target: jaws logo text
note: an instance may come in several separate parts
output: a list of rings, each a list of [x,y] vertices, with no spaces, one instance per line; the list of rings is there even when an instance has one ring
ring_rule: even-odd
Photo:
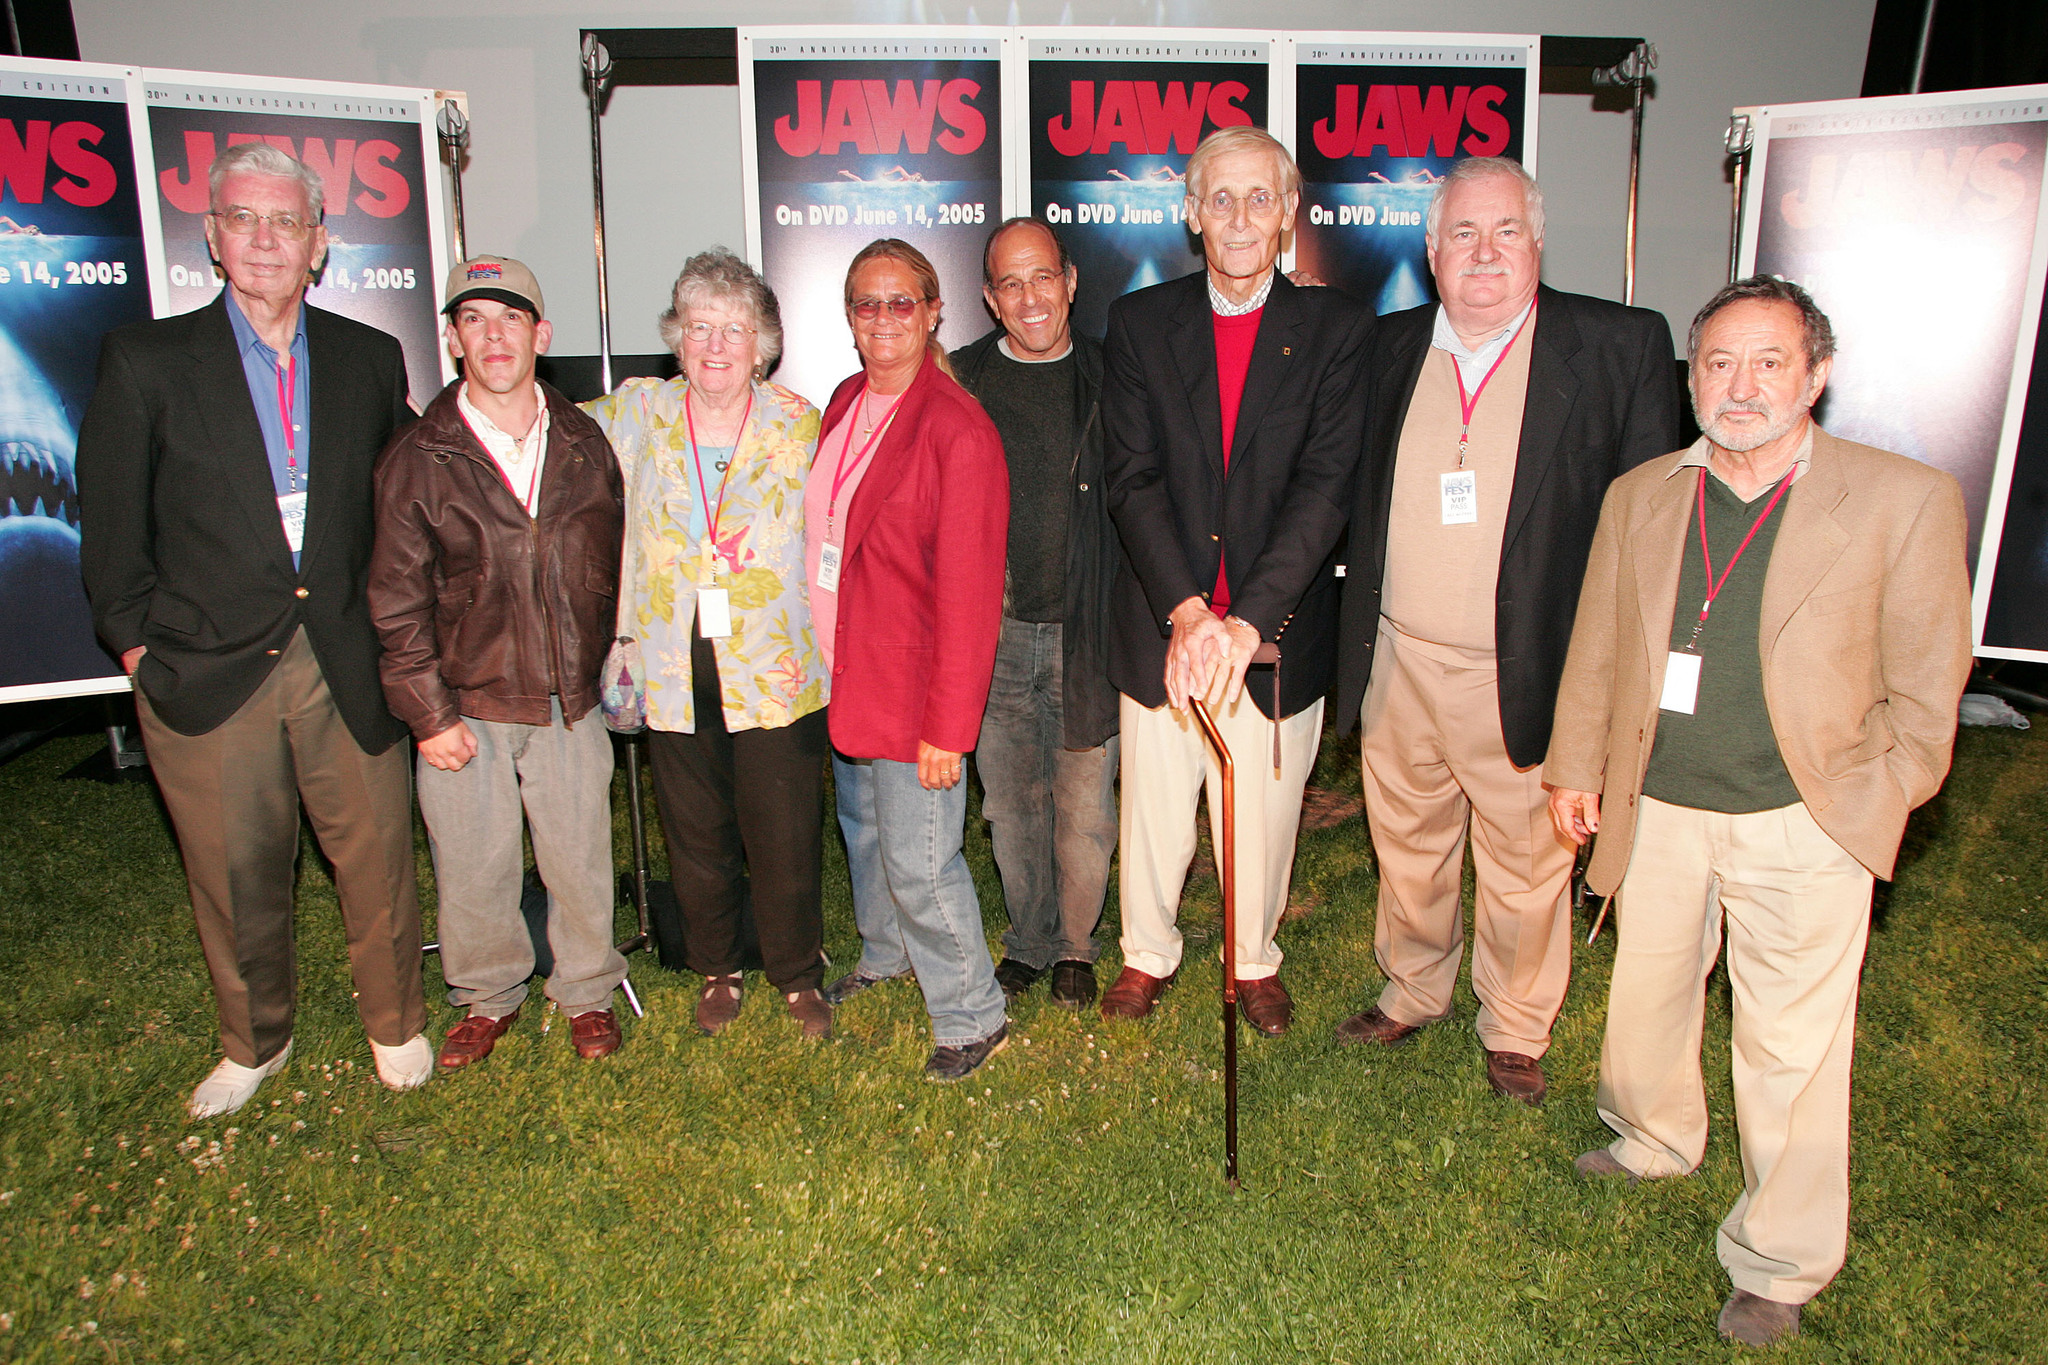
[[[794,119],[786,115],[775,120],[774,132],[777,145],[789,156],[839,155],[846,146],[863,155],[927,154],[934,140],[946,152],[964,156],[981,148],[986,138],[987,119],[974,102],[981,92],[981,83],[964,77],[948,80],[896,81],[893,97],[885,80],[832,80],[829,97],[821,80],[800,80],[796,83],[797,107]],[[935,126],[942,121],[947,127],[934,135]]]
[[[1104,82],[1098,106],[1095,81],[1070,82],[1070,111],[1048,121],[1046,131],[1051,146],[1060,156],[1103,155],[1121,143],[1127,152],[1140,155],[1191,154],[1200,142],[1205,123],[1214,128],[1252,124],[1252,118],[1239,104],[1251,94],[1249,88],[1239,81],[1168,83],[1114,80]]]
[[[18,121],[0,118],[0,197],[21,204],[41,204],[46,188],[67,203],[80,207],[96,207],[110,200],[118,184],[115,168],[106,157],[88,149],[101,141],[105,132],[99,127],[79,120],[53,124],[46,120]],[[51,162],[64,174],[53,186],[48,183]]]
[[[376,218],[392,218],[403,212],[410,204],[411,186],[395,164],[401,153],[397,144],[383,139],[362,140],[306,138],[299,144],[288,136],[238,132],[226,135],[227,146],[262,141],[301,160],[321,176],[325,191],[325,213],[329,218],[348,214],[351,205]],[[196,215],[208,211],[208,170],[216,154],[215,138],[211,132],[187,131],[184,135],[185,165],[161,171],[158,179],[164,199],[181,212]],[[351,195],[356,180],[361,182],[363,192]]]
[[[1460,135],[1468,125],[1472,132],[1462,142],[1463,151],[1472,156],[1493,156],[1506,150],[1511,126],[1499,107],[1508,97],[1501,86],[1429,87],[1369,85],[1361,105],[1359,85],[1338,85],[1333,115],[1314,124],[1311,134],[1317,151],[1327,159],[1372,155],[1380,147],[1393,158],[1436,156],[1443,159],[1457,155]]]

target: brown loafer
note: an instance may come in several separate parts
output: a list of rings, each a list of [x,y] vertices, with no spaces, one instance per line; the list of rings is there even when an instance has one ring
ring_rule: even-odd
[[[1143,1019],[1151,1013],[1161,995],[1177,978],[1177,971],[1165,978],[1156,977],[1126,965],[1112,985],[1101,997],[1100,1013],[1106,1018]]]
[[[1420,1026],[1400,1023],[1387,1016],[1376,1005],[1346,1019],[1336,1028],[1335,1037],[1340,1044],[1370,1043],[1385,1046],[1393,1046],[1408,1042],[1419,1030]]]
[[[802,1026],[802,1037],[809,1040],[830,1038],[832,1031],[833,1009],[816,987],[807,990],[785,993],[785,999],[789,1012]]]
[[[1547,1093],[1547,1081],[1538,1059],[1514,1052],[1488,1050],[1486,1069],[1489,1083],[1494,1092],[1533,1107],[1541,1105]]]
[[[1243,1018],[1255,1028],[1269,1036],[1281,1036],[1287,1032],[1292,1020],[1292,1000],[1277,976],[1244,980],[1237,982],[1238,1005]]]
[[[437,1064],[440,1069],[453,1070],[484,1059],[493,1051],[496,1042],[517,1020],[520,1012],[515,1009],[511,1014],[497,1018],[480,1015],[468,1015],[451,1028],[444,1037]]]
[[[601,1009],[574,1015],[571,1019],[571,1036],[576,1051],[583,1060],[595,1060],[615,1052],[622,1043],[622,1033],[616,1014],[611,1009]]]
[[[739,1014],[743,996],[742,977],[738,972],[726,975],[707,977],[701,991],[695,1010],[695,1023],[700,1030],[709,1035],[716,1035],[733,1022]]]
[[[1725,1303],[1717,1319],[1717,1330],[1722,1337],[1751,1346],[1766,1347],[1799,1334],[1804,1305],[1770,1300],[1737,1288]]]

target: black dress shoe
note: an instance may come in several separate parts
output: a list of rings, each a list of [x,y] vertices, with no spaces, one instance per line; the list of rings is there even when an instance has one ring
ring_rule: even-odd
[[[1053,964],[1050,996],[1054,1003],[1066,1009],[1078,1011],[1093,1003],[1097,995],[1097,983],[1092,963],[1076,960],[1063,960]]]
[[[1006,956],[994,969],[995,979],[1005,995],[1006,1001],[1013,1000],[1027,991],[1045,974],[1047,969],[1031,965]]]

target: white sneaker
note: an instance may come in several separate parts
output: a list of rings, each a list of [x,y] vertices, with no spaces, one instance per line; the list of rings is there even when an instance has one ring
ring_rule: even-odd
[[[422,1032],[403,1044],[392,1046],[370,1041],[380,1080],[393,1091],[405,1091],[424,1085],[434,1073],[435,1053]]]
[[[291,1052],[293,1044],[289,1041],[270,1061],[252,1069],[225,1058],[194,1091],[188,1102],[188,1112],[193,1118],[204,1119],[230,1114],[241,1108],[253,1095],[262,1082],[283,1067]]]

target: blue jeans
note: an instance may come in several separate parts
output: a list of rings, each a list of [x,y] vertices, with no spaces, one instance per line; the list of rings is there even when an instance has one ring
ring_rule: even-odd
[[[1114,735],[1104,745],[1075,751],[1063,747],[1063,633],[1061,623],[1030,623],[1005,617],[1002,623],[991,688],[974,761],[985,790],[982,815],[989,822],[1010,925],[1003,938],[1006,956],[1041,970],[1063,959],[1093,963],[1101,952],[1093,936],[1102,915],[1110,864],[1119,832],[1115,791],[1119,743]]]
[[[976,893],[963,851],[966,798],[964,779],[950,790],[928,791],[920,785],[916,764],[883,759],[851,760],[833,753],[837,813],[846,845],[862,954],[856,970],[872,977],[890,977],[911,969],[921,987],[937,1045],[960,1047],[985,1039],[1006,1021],[1005,999],[994,977]]]

